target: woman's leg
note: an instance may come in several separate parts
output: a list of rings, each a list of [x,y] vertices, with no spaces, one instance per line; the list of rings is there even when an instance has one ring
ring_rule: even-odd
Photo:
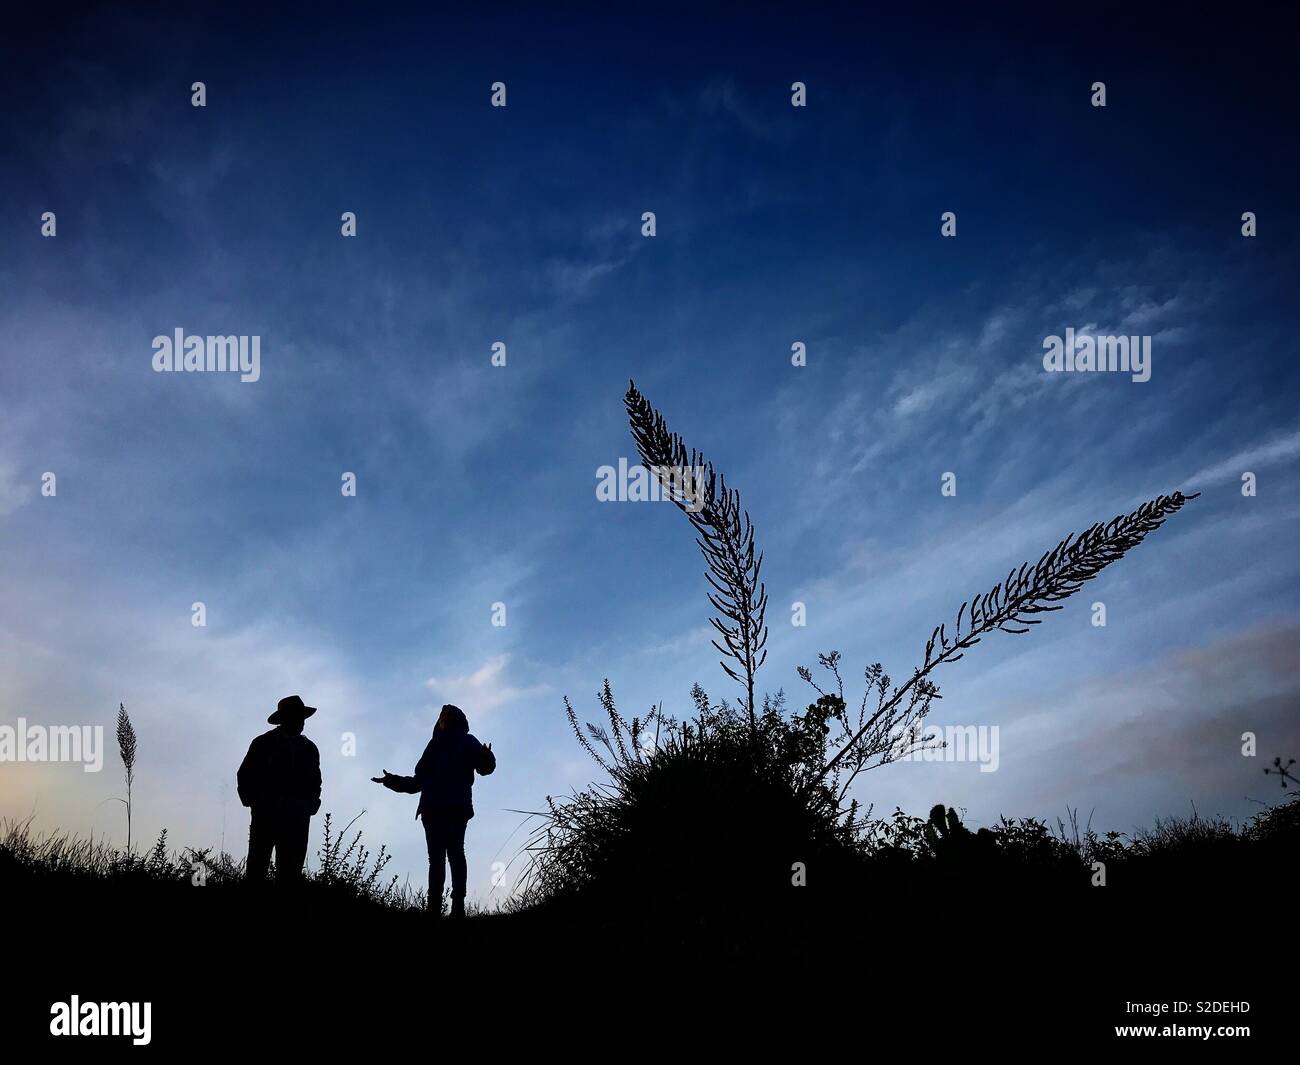
[[[458,916],[463,916],[467,882],[467,863],[465,851],[465,837],[468,818],[452,815],[448,820],[448,830],[445,838],[447,854],[451,869],[452,891],[452,914]]]
[[[428,912],[434,915],[441,915],[447,853],[444,818],[429,811],[422,815],[426,839],[429,862]]]

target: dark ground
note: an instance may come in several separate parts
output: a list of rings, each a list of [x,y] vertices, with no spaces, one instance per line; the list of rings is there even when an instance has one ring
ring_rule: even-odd
[[[604,1059],[658,1046],[693,1055],[711,1044],[735,1053],[787,1047],[807,1057],[855,1047],[863,1054],[911,1047],[925,1055],[942,1045],[985,1055],[1016,1047],[1072,1057],[1076,1051],[1130,1042],[1149,1055],[1152,1042],[1175,1043],[1177,1053],[1224,1055],[1297,1046],[1294,895],[1283,880],[1263,889],[1209,873],[1200,881],[1182,877],[1182,890],[1101,888],[1067,895],[956,884],[892,899],[830,898],[802,888],[782,907],[748,915],[725,907],[707,919],[670,919],[643,908],[603,918],[554,912],[472,917],[459,925],[343,904],[306,889],[296,900],[274,890],[122,888],[16,880],[2,883],[6,931],[3,1043],[104,1055],[110,1040],[48,1036],[50,1002],[78,994],[83,1001],[151,1001],[154,1051],[221,1058],[281,1045],[306,1050],[368,1049],[381,1056],[436,1057],[451,1039],[475,1057],[493,1056],[517,1041],[550,1054]],[[1115,1024],[1171,1023],[1171,1018],[1125,1012],[1125,1002],[1249,1001],[1249,1013],[1175,1015],[1173,1023],[1249,1024],[1253,1033],[1230,1048],[1225,1040],[1116,1039]],[[120,1053],[149,1053],[122,1040]]]

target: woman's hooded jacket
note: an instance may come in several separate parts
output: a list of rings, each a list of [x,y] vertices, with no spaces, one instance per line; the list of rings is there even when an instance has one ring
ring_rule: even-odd
[[[416,817],[431,811],[458,811],[469,817],[473,817],[472,794],[474,774],[489,775],[496,769],[496,760],[493,752],[469,733],[468,721],[460,708],[449,706],[444,709],[445,728],[434,728],[432,737],[417,764],[412,776],[389,776],[384,785],[397,792],[421,794]]]

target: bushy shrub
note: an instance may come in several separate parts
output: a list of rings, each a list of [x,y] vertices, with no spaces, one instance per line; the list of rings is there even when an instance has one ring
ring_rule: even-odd
[[[523,879],[525,895],[532,902],[578,901],[601,908],[649,905],[670,910],[733,910],[787,897],[798,862],[819,872],[859,859],[858,826],[827,785],[815,778],[823,763],[830,705],[819,700],[801,714],[786,716],[782,693],[767,699],[752,721],[746,711],[725,701],[714,705],[698,685],[691,691],[695,714],[687,720],[661,719],[657,711],[629,722],[618,712],[607,682],[599,697],[609,726],[580,726],[570,705],[567,711],[580,743],[608,773],[610,779],[564,798],[547,798],[548,810],[527,846],[531,862]]]

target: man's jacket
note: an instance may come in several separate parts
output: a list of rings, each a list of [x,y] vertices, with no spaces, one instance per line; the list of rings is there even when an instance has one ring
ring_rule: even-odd
[[[247,807],[272,813],[307,816],[314,815],[320,808],[322,781],[318,748],[305,736],[277,728],[255,737],[238,771],[238,792],[241,803]]]
[[[449,810],[461,813],[468,818],[473,816],[472,793],[474,774],[489,775],[496,769],[496,760],[493,752],[468,733],[468,724],[462,716],[454,729],[437,729],[416,766],[413,775],[409,777],[390,775],[384,785],[397,792],[421,794],[416,817],[434,810]]]

